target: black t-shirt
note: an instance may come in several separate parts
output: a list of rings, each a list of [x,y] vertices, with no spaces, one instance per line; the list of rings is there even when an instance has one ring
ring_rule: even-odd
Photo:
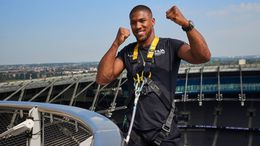
[[[167,98],[170,107],[174,96],[176,85],[176,80],[181,59],[178,56],[178,51],[180,47],[185,42],[179,40],[167,38],[160,38],[159,42],[157,45],[154,55],[154,62],[151,67],[152,76],[152,80],[158,85],[160,89]],[[145,96],[143,95],[140,96],[138,103],[134,125],[134,128],[141,130],[148,130],[161,128],[162,125],[166,120],[169,113],[169,108],[166,107],[160,98],[166,98],[164,97],[158,97],[155,93],[151,93]],[[133,69],[131,64],[133,53],[134,48],[136,45],[136,43],[131,43],[123,48],[119,53],[117,57],[121,58],[123,61],[127,71],[128,83],[128,89],[130,92],[129,98],[131,98],[130,103],[128,107],[129,109],[128,118],[130,121],[131,117],[133,104],[134,94],[134,89],[132,73]],[[145,58],[148,50],[150,46],[144,48],[139,48],[140,50],[138,54],[138,59],[142,58],[140,54],[141,52]]]

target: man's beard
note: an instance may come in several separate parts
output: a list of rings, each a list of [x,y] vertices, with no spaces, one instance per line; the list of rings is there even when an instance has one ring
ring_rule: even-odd
[[[140,39],[136,36],[135,36],[138,42],[140,43],[144,43],[146,40],[147,42],[147,40],[150,36],[152,32],[152,28],[144,37]]]

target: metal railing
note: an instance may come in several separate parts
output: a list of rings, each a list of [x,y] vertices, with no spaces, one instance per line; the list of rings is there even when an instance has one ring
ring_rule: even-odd
[[[41,122],[43,126],[41,126],[41,130],[36,134],[41,134],[42,139],[41,140],[41,145],[45,145],[44,141],[48,141],[44,135],[44,129],[47,125],[54,125],[58,123],[64,123],[68,124],[69,122],[73,127],[76,132],[79,128],[79,127],[85,131],[88,135],[83,142],[77,142],[75,136],[73,136],[73,132],[69,132],[68,128],[64,128],[64,125],[57,128],[68,137],[67,139],[76,141],[79,145],[103,146],[123,146],[123,139],[119,129],[112,121],[105,117],[97,113],[84,109],[76,107],[63,105],[53,104],[48,103],[30,102],[6,101],[0,101],[0,109],[1,113],[3,113],[10,110],[14,112],[20,110],[24,111],[23,113],[25,118],[28,112],[25,112],[37,107],[39,113]],[[54,128],[52,132],[56,132]],[[59,145],[58,143],[53,145]],[[33,135],[37,133],[32,133]],[[2,140],[4,138],[0,138]],[[28,117],[31,118],[33,117]]]

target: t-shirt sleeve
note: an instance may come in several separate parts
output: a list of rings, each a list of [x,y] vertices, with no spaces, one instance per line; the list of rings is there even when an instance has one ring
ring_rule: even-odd
[[[133,43],[129,44],[123,48],[118,52],[116,57],[121,59],[124,63],[125,65],[127,61],[128,63],[127,59],[127,55],[129,54],[130,51],[131,53],[132,48],[135,48],[133,47],[137,44],[136,43]]]
[[[124,48],[120,50],[117,54],[116,58],[118,58],[122,60],[125,65],[125,58],[126,50],[124,46]]]
[[[174,49],[174,53],[173,51],[175,58],[180,60],[181,59],[178,55],[178,53],[180,49],[180,47],[186,42],[176,39],[172,39],[170,45],[171,43],[171,49],[172,47]]]
[[[124,56],[124,49],[120,50],[117,54],[116,58],[119,58],[123,60]]]

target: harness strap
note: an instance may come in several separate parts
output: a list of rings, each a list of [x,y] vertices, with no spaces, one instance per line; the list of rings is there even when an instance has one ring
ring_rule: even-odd
[[[145,95],[149,94],[150,92],[154,92],[158,97],[162,97],[163,98],[159,98],[166,108],[169,110],[171,109],[171,106],[169,105],[169,101],[165,95],[163,93],[155,82],[151,79],[147,78],[147,82],[144,87],[142,91],[142,94]]]
[[[172,122],[174,121],[172,121],[175,116],[175,102],[173,98],[172,97],[172,89],[173,91],[172,82],[172,76],[170,76],[170,86],[171,92],[170,96],[172,100],[171,109],[169,114],[166,120],[165,124],[163,124],[161,129],[159,133],[155,136],[154,141],[154,143],[158,146],[160,146],[161,142],[168,136],[171,130]],[[172,68],[171,61],[172,63],[171,49],[169,49],[170,53],[169,58],[170,70],[170,74],[172,74]]]
[[[152,59],[157,45],[159,41],[159,38],[157,37],[155,37],[150,47],[147,55],[147,59]]]
[[[152,59],[157,45],[159,41],[159,37],[155,37],[153,40],[151,45],[148,51],[147,55],[147,59]],[[138,42],[136,46],[135,46],[132,59],[135,60],[137,60],[138,56],[138,52],[139,44]]]
[[[136,78],[135,76],[138,74],[142,77],[144,76],[148,78],[151,78],[151,74],[150,69],[152,64],[153,56],[154,58],[154,53],[156,49],[156,47],[159,41],[159,37],[155,37],[152,42],[146,56],[145,60],[140,52],[143,61],[142,63],[144,64],[139,65],[140,62],[137,61],[138,57],[138,53],[139,43],[137,43],[135,47],[133,52],[132,61],[131,61],[133,65],[133,77]]]
[[[172,123],[175,116],[175,103],[173,99],[171,106],[169,106],[169,102],[165,95],[163,93],[153,80],[149,79],[147,79],[147,82],[142,91],[142,95],[143,94],[145,95],[151,92],[154,92],[159,98],[166,107],[166,108],[170,109],[170,111],[165,123],[166,124],[163,124],[160,131],[154,138],[154,143],[159,146],[164,139],[169,135],[171,128]],[[163,98],[160,98],[161,97]]]
[[[159,133],[155,136],[154,141],[154,142],[157,146],[161,146],[160,145],[162,141],[163,140],[168,136],[171,130],[172,121],[175,115],[175,102],[173,99],[172,103],[171,110],[165,123],[166,124],[163,124],[161,129]]]
[[[163,93],[153,80],[149,79],[147,79],[147,83],[145,87],[146,88],[143,88],[142,94],[146,95],[147,94],[151,92],[154,92],[158,97],[162,97],[163,98],[159,98],[166,107],[166,108],[170,109],[170,111],[165,123],[165,124],[162,125],[160,132],[156,135],[154,139],[154,143],[159,146],[164,139],[169,135],[171,128],[172,123],[175,116],[175,103],[173,99],[171,106],[169,106],[169,102],[165,95]]]

